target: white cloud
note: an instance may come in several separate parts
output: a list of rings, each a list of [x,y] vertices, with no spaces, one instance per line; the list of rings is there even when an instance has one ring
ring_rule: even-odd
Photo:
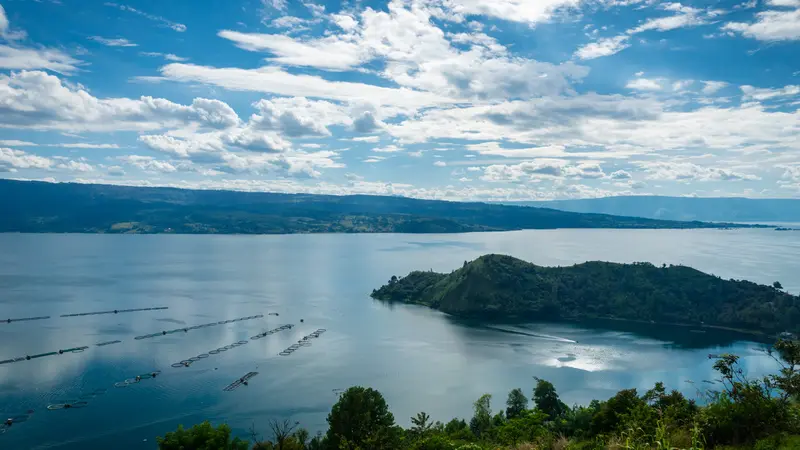
[[[403,148],[395,145],[386,145],[388,146],[373,148],[372,150],[373,152],[382,153],[393,153],[403,151]]]
[[[705,24],[706,20],[693,12],[691,13],[684,13],[672,16],[650,19],[638,26],[628,30],[628,34],[636,34],[652,30],[663,32],[685,27]]]
[[[6,148],[0,148],[0,168],[6,167],[6,171],[15,171],[15,169],[49,169],[54,164],[51,159],[35,155],[29,154],[23,151]]]
[[[118,158],[119,160],[144,171],[164,173],[173,173],[179,171],[171,162],[156,159],[148,156],[131,155],[127,155]]]
[[[782,177],[784,179],[795,181],[800,181],[800,165],[791,165],[793,166],[786,165],[778,166],[778,168],[785,170]]]
[[[221,37],[232,41],[240,48],[252,51],[268,51],[276,55],[270,60],[280,64],[313,67],[336,70],[348,70],[358,66],[367,60],[367,55],[358,43],[341,39],[337,36],[329,36],[317,40],[299,41],[288,36],[277,34],[261,34],[243,33],[224,29],[217,34]]]
[[[542,178],[555,179],[569,178],[574,179],[591,179],[604,178],[606,175],[600,165],[596,163],[586,163],[572,164],[565,160],[559,159],[543,159],[532,160],[513,165],[495,164],[485,167],[481,180],[492,182],[510,182],[531,181]]]
[[[694,80],[680,80],[672,83],[672,88],[674,91],[685,92],[688,88],[694,84]]]
[[[439,167],[443,167],[447,166],[446,162],[442,161],[436,161],[432,164],[435,166]]]
[[[376,143],[380,141],[380,137],[378,136],[361,136],[359,137],[354,137],[350,139],[352,141],[359,142]]]
[[[564,173],[564,167],[568,162],[561,160],[555,160],[539,159],[539,160],[523,162],[515,165],[495,164],[485,167],[481,179],[488,182],[517,182],[527,180],[538,177],[561,177]]]
[[[62,144],[48,144],[47,146],[55,147],[68,148],[91,149],[119,149],[120,147],[116,144],[103,144],[81,143],[64,143]]]
[[[0,35],[5,36],[9,28],[9,21],[6,14],[5,10],[1,4],[0,6]]]
[[[67,148],[94,149],[116,149],[121,148],[116,144],[103,144],[81,143],[68,143],[46,144],[38,144],[33,142],[17,140],[0,140],[0,146],[20,147],[23,146],[54,147]]]
[[[166,27],[178,32],[186,32],[187,27],[183,24],[171,21],[161,16],[153,15],[136,9],[127,5],[110,2],[106,2],[104,5],[116,8],[120,10],[135,14],[157,23],[162,27]]]
[[[762,41],[785,41],[800,40],[800,6],[796,9],[790,10],[769,10],[760,12],[755,15],[756,21],[751,23],[735,22],[726,23],[722,28],[724,30],[739,33],[746,37],[756,39]]]
[[[271,7],[277,10],[285,10],[287,6],[287,0],[261,0],[262,5],[266,6]]]
[[[562,10],[576,8],[580,5],[581,0],[539,0],[535,1],[523,0],[495,0],[491,1],[475,0],[441,0],[432,2],[432,6],[440,6],[447,9],[441,14],[445,17],[460,21],[466,16],[479,15],[510,21],[534,24],[548,21],[552,19]]]
[[[289,32],[297,32],[309,29],[308,25],[314,22],[309,20],[298,17],[293,16],[285,15],[272,20],[269,24],[273,27],[278,28],[283,28],[288,29]]]
[[[365,111],[358,117],[353,121],[353,128],[355,132],[362,133],[369,133],[381,129],[384,125],[377,119],[372,111]]]
[[[355,30],[358,26],[358,22],[353,16],[345,14],[331,14],[331,20],[338,26],[343,30],[347,32]]]
[[[334,125],[348,125],[353,122],[342,107],[331,102],[310,100],[303,97],[295,97],[291,98],[278,98],[270,100],[262,100],[253,105],[259,111],[259,115],[253,115],[250,120],[254,128],[278,131],[290,137],[327,136],[332,134],[327,128]]]
[[[92,172],[96,169],[93,166],[84,161],[68,160],[70,161],[63,162],[56,165],[56,168],[72,172]]]
[[[624,35],[620,35],[616,37],[601,39],[596,42],[589,43],[580,48],[575,52],[575,56],[581,59],[586,60],[613,55],[629,47],[629,36]]]
[[[636,90],[643,90],[647,91],[660,90],[664,87],[661,84],[662,80],[658,79],[638,78],[631,80],[626,84],[626,88]]]
[[[44,48],[32,49],[28,48],[24,48],[0,44],[0,68],[5,69],[18,70],[45,69],[60,73],[68,74],[77,71],[81,61],[78,60],[60,50]]]
[[[188,58],[178,56],[174,54],[169,53],[153,52],[140,52],[140,55],[144,56],[153,57],[160,57],[168,61],[181,62],[188,61]]]
[[[381,61],[385,66],[379,75],[403,87],[439,93],[451,98],[472,97],[485,98],[522,97],[569,91],[570,80],[580,80],[588,74],[588,69],[569,62],[556,65],[517,57],[509,57],[507,50],[494,39],[482,33],[460,33],[448,35],[454,42],[470,45],[466,50],[453,46],[441,29],[431,21],[436,10],[424,7],[422,3],[406,3],[400,0],[393,0],[388,5],[388,11],[378,11],[367,8],[343,28],[343,33],[333,33],[314,38],[295,38],[279,34],[244,33],[228,30],[221,31],[218,35],[249,51],[265,51],[274,55],[269,60],[278,64],[311,67],[328,70],[352,70],[370,61]]]
[[[232,127],[239,123],[239,118],[232,108],[219,100],[196,98],[191,105],[180,105],[164,99],[144,97],[135,100],[126,98],[96,98],[81,87],[61,82],[58,77],[39,71],[24,71],[0,76],[0,127],[20,127],[47,130],[97,131],[108,130],[142,130],[155,129],[192,122],[214,128]]]
[[[306,75],[296,75],[276,67],[270,67],[253,70],[234,68],[218,68],[188,64],[173,63],[161,68],[162,75],[170,79],[185,82],[199,82],[218,86],[235,91],[247,91],[264,92],[288,96],[320,98],[350,102],[411,108],[456,103],[455,99],[427,92],[422,92],[405,88],[391,88],[354,82],[330,81],[318,76]]]
[[[8,41],[13,41],[23,39],[27,37],[27,33],[22,30],[12,30],[10,26],[10,22],[4,8],[0,4],[0,37],[1,37]]]
[[[704,86],[702,90],[703,93],[709,95],[713,94],[726,87],[729,83],[718,81],[703,81]]]
[[[632,175],[628,172],[623,170],[617,170],[609,175],[610,178],[616,180],[624,180],[631,179]]]
[[[699,166],[692,163],[652,162],[643,162],[638,164],[649,174],[648,178],[657,180],[690,181],[751,181],[760,180],[761,178],[755,175],[735,171],[728,169]]]
[[[511,158],[530,158],[553,157],[566,156],[565,147],[561,145],[553,145],[544,147],[524,148],[504,148],[497,142],[484,142],[486,143],[472,144],[465,145],[468,150],[477,152],[482,155],[501,156]]]
[[[0,140],[0,146],[18,147],[27,146],[37,146],[38,144],[32,142],[19,140]]]
[[[663,32],[682,28],[707,24],[711,20],[725,11],[711,9],[704,11],[678,3],[665,3],[661,5],[661,9],[676,13],[671,16],[652,18],[637,26],[629,29],[623,34],[608,38],[603,38],[580,47],[575,53],[575,57],[582,59],[592,59],[612,55],[630,47],[630,40],[632,36],[649,31]]]
[[[124,38],[106,38],[99,36],[92,36],[87,39],[89,39],[109,47],[135,47],[139,45]]]
[[[114,166],[108,167],[107,170],[108,175],[113,176],[124,176],[126,173],[122,167],[116,165]]]
[[[758,88],[748,85],[744,85],[740,87],[745,99],[760,101],[774,99],[784,97],[794,97],[800,95],[800,85],[788,85],[778,89]]]

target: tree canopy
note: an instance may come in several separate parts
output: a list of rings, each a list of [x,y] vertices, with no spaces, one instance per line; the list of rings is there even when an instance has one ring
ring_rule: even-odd
[[[775,334],[784,331],[800,332],[800,298],[772,287],[747,281],[727,280],[684,266],[671,265],[658,267],[649,263],[622,264],[606,262],[589,262],[566,267],[542,267],[509,256],[485,255],[448,274],[415,271],[372,292],[375,299],[426,305],[456,316],[503,319],[532,318],[536,320],[606,318],[685,324],[699,327],[716,326]]]
[[[271,420],[272,441],[256,442],[253,450],[569,450],[631,449],[636,450],[795,450],[800,448],[800,413],[797,385],[800,356],[800,342],[780,340],[774,345],[771,354],[782,367],[778,372],[759,379],[751,379],[740,365],[737,355],[722,354],[712,365],[719,377],[718,389],[701,393],[706,403],[701,405],[659,382],[641,395],[636,389],[624,389],[606,400],[593,400],[589,405],[569,407],[561,401],[554,385],[546,380],[537,379],[533,391],[534,405],[530,409],[520,388],[509,392],[506,413],[491,414],[491,395],[484,394],[474,402],[471,421],[455,418],[444,424],[421,412],[410,418],[410,427],[405,430],[394,424],[394,418],[382,395],[373,389],[355,386],[342,394],[328,416],[329,430],[309,440],[309,433],[290,420]],[[157,440],[160,450],[245,450],[248,444],[230,437],[230,429],[224,425],[214,428],[207,422],[186,430],[181,427]]]
[[[355,386],[342,393],[337,403],[333,405],[332,409],[327,419],[329,427],[326,437],[328,448],[339,450],[343,449],[350,450],[360,449],[364,450],[376,448],[390,448],[400,440],[400,432],[394,421],[394,417],[382,395],[374,389]]]
[[[164,437],[157,437],[157,443],[159,450],[248,450],[249,443],[238,438],[231,439],[231,429],[225,423],[215,427],[207,421],[185,430],[181,424],[176,431],[167,433]]]

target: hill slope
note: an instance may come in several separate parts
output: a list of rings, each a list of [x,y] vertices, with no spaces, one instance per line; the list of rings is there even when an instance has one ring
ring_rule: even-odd
[[[179,233],[230,233],[253,234],[331,232],[382,232],[437,233],[529,229],[574,228],[690,228],[719,227],[725,225],[696,222],[677,222],[594,214],[572,213],[543,208],[532,208],[480,203],[466,203],[359,195],[342,196],[190,190],[177,189],[0,180],[0,232]]]
[[[729,327],[764,332],[800,331],[800,298],[770,287],[746,281],[725,280],[685,266],[657,267],[648,263],[621,264],[604,262],[589,262],[567,267],[540,267],[509,256],[485,255],[448,274],[429,272],[412,272],[406,277],[395,280],[371,293],[376,299],[426,305],[456,316],[487,318],[528,318],[537,320],[595,318],[603,317],[636,320]]]
[[[769,199],[723,198],[670,197],[660,196],[620,196],[592,199],[533,202],[510,202],[506,204],[551,208],[571,212],[608,214],[670,220],[732,221],[737,222],[800,222],[800,199]]]

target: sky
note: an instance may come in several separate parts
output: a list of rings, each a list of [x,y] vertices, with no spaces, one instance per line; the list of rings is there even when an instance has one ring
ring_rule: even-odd
[[[645,194],[691,196],[800,197],[800,0],[692,1],[683,3],[646,0],[232,0],[221,1],[171,0],[0,0],[0,178],[255,191],[393,195],[450,200],[545,200]]]

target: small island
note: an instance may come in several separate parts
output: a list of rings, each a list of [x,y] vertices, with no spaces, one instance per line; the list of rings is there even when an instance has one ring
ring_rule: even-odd
[[[448,274],[414,271],[404,277],[393,276],[387,284],[372,292],[372,297],[379,300],[424,305],[455,316],[491,320],[577,320],[602,318],[724,328],[774,335],[784,332],[798,333],[800,329],[800,297],[781,291],[779,283],[769,286],[741,280],[727,280],[681,265],[658,266],[648,263],[624,264],[594,261],[566,267],[541,267],[510,256],[491,254],[481,257]]]

